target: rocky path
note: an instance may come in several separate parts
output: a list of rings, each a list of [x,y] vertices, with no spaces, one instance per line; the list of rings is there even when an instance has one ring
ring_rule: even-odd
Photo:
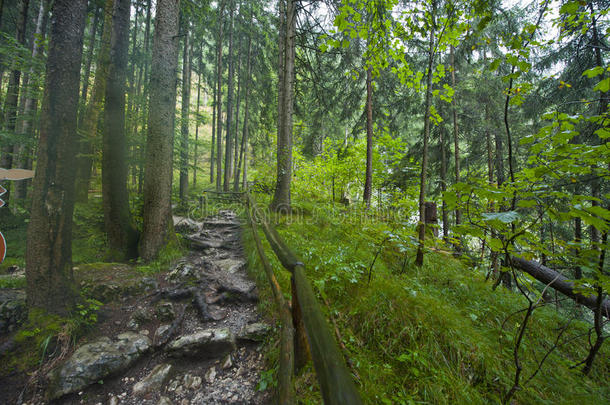
[[[108,404],[112,405],[139,404],[163,405],[210,404],[262,404],[270,402],[270,393],[256,390],[265,364],[261,343],[269,329],[261,320],[256,307],[258,296],[254,282],[248,278],[240,238],[240,224],[234,212],[222,211],[216,216],[206,219],[200,228],[188,236],[193,249],[169,272],[159,276],[147,291],[137,296],[125,297],[107,308],[103,314],[104,320],[99,329],[100,335],[84,342],[61,366],[49,373],[51,384],[25,403],[44,403],[42,391],[54,398],[53,404]]]

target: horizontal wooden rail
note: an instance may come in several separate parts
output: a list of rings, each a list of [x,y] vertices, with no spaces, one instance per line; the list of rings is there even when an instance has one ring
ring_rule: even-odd
[[[305,274],[305,267],[301,260],[290,250],[274,228],[261,213],[248,192],[247,201],[254,213],[254,218],[261,223],[264,232],[274,252],[284,267],[292,273],[294,289],[305,328],[313,361],[325,405],[360,405],[362,401],[329,326],[318,304],[312,288]]]

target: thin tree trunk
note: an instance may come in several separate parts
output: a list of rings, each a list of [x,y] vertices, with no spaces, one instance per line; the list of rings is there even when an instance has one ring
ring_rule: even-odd
[[[244,175],[243,173],[244,180],[243,189],[246,190],[245,178],[246,178],[245,155],[247,146],[248,128],[249,106],[251,76],[251,55],[252,41],[249,36],[248,43],[247,66],[245,97],[245,106],[242,137],[239,158],[239,163],[236,169],[234,187],[234,191],[239,191],[239,185],[240,173],[242,166],[242,161],[244,165]]]
[[[188,165],[189,121],[190,97],[191,63],[189,55],[190,48],[189,29],[189,24],[184,14],[181,15],[184,20],[182,25],[184,30],[183,64],[182,79],[182,98],[181,121],[180,160],[179,195],[182,204],[186,205],[188,194]]]
[[[372,189],[372,166],[373,144],[373,128],[372,105],[372,71],[370,66],[367,69],[366,83],[367,91],[366,111],[367,123],[366,122],[367,129],[367,139],[366,158],[365,181],[363,196],[363,201],[367,209],[370,209]]]
[[[178,53],[179,0],[158,0],[156,8],[155,29],[151,70],[148,127],[144,181],[143,229],[140,244],[140,255],[146,261],[153,260],[171,236],[170,231],[173,227],[171,223],[171,203],[173,140],[175,120],[176,76]]]
[[[72,221],[74,202],[74,168],[77,149],[76,132],[79,91],[79,82],[87,4],[86,0],[55,0],[53,7],[53,20],[46,68],[46,86],[42,105],[41,132],[38,148],[36,175],[34,181],[32,208],[27,235],[26,259],[27,303],[30,310],[35,309],[66,316],[70,313],[76,302],[76,293],[71,265]]]
[[[199,56],[198,74],[197,89],[196,114],[195,139],[194,149],[193,166],[193,187],[196,187],[197,177],[198,153],[199,124],[200,108],[201,83],[201,80],[203,67],[202,60],[203,55],[200,49]],[[212,149],[213,151],[213,144]]]
[[[237,91],[235,116],[234,143],[234,148],[233,164],[231,167],[231,176],[236,177],[238,169],[238,151],[240,146],[238,134],[239,132],[239,121],[241,87],[242,76],[240,72],[241,72],[241,62],[242,58],[241,45],[241,38],[238,42],[238,59],[237,72],[238,80]]]
[[[216,135],[217,123],[216,125],[217,106],[216,102],[217,98],[217,91],[215,86],[213,92],[213,106],[212,129],[212,139],[210,155],[210,184],[214,184],[215,154]]]
[[[76,185],[76,202],[86,202],[88,198],[88,193],[93,164],[94,144],[97,134],[99,116],[102,111],[109,65],[110,53],[110,45],[112,29],[112,16],[114,0],[106,0],[104,8],[104,24],[94,83],[93,91],[84,116],[79,129],[79,150],[76,167],[77,176]]]
[[[460,164],[459,141],[456,102],[454,97],[452,104],[453,137],[454,141],[454,155],[455,163],[454,161],[455,171],[455,182],[458,183],[460,182]],[[451,45],[450,50],[451,76],[453,89],[455,90],[456,86],[455,71],[455,62],[454,47]],[[459,208],[456,208],[455,213],[455,219],[456,225],[461,225],[461,212]],[[460,199],[459,192],[458,194],[458,200]]]
[[[432,66],[434,58],[435,40],[435,27],[433,22],[430,29],[426,83],[425,111],[424,118],[423,151],[422,149],[422,165],[420,177],[419,210],[418,237],[418,249],[415,264],[420,267],[423,265],[424,255],[425,231],[425,204],[427,175],[428,147],[428,142],[430,130],[430,111],[432,91]],[[432,18],[435,18],[436,6],[436,0],[432,0]]]
[[[109,251],[109,260],[128,260],[137,257],[137,247],[139,235],[132,223],[129,205],[127,186],[128,171],[127,162],[127,148],[125,110],[125,99],[127,72],[129,38],[130,0],[115,0],[113,12],[110,60],[105,96],[102,160],[102,190],[105,228],[108,239]]]
[[[138,23],[138,17],[139,13],[138,8],[138,1],[134,5],[134,28],[132,32],[131,44],[132,46],[130,58],[128,75],[128,88],[129,94],[128,98],[126,128],[126,134],[135,138],[137,131],[137,107],[138,103],[135,101],[138,90],[136,80],[136,56],[138,52],[137,41],[137,34],[139,30]],[[136,142],[131,142],[130,148],[131,152],[130,164],[128,169],[131,173],[131,182],[133,186],[137,183],[137,156],[138,154]]]
[[[89,86],[89,81],[91,72],[91,68],[94,54],[96,38],[97,36],[101,10],[101,8],[96,6],[95,9],[88,46],[86,59],[85,66],[85,70],[82,87],[80,103],[79,122],[83,119],[83,115],[85,110]]]
[[[223,191],[229,191],[230,179],[231,179],[232,153],[233,140],[234,136],[231,132],[233,108],[234,77],[233,46],[234,22],[234,4],[231,0],[230,6],[229,39],[229,52],[228,56],[229,64],[228,68],[229,70],[227,96],[227,108],[226,131],[225,153]]]
[[[31,89],[28,95],[25,99],[20,132],[23,136],[30,137],[33,141],[35,138],[35,116],[38,106],[38,92]],[[40,5],[32,49],[32,59],[38,59],[40,56],[45,37],[48,20],[50,4],[50,0],[43,0]],[[17,167],[28,169],[32,168],[33,158],[32,160],[33,147],[28,145],[22,145],[18,157]],[[15,183],[15,200],[24,200],[26,197],[27,189],[30,183],[30,179]],[[33,66],[28,73],[29,77],[33,78],[36,73]]]
[[[441,190],[443,194],[447,191],[447,158],[445,141],[444,136],[446,126],[442,125],[439,129],[439,140],[441,152]],[[442,216],[443,236],[443,240],[447,243],[449,239],[449,220],[448,218],[447,205],[444,197],[442,203]]]
[[[218,22],[219,28],[217,50],[217,97],[216,104],[217,108],[216,125],[217,129],[216,138],[216,190],[220,191],[222,184],[222,114],[222,59],[223,23],[223,17],[225,4],[225,0],[218,0],[220,1],[218,13]]]
[[[9,80],[5,101],[3,115],[4,113],[4,129],[10,134],[14,134],[16,129],[17,112],[17,108],[19,96],[19,88],[21,76],[21,72],[15,63],[12,69]],[[16,32],[15,39],[18,44],[25,46],[25,38],[27,23],[27,17],[29,5],[29,0],[21,0],[19,4],[19,15],[16,24]],[[15,144],[9,138],[1,150],[0,163],[0,167],[10,169],[13,165]],[[3,195],[3,199],[7,206],[10,204],[10,189]]]

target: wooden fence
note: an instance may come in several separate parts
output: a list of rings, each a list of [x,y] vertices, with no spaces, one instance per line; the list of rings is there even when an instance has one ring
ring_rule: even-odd
[[[295,404],[292,378],[295,363],[298,367],[310,353],[317,376],[325,405],[357,405],[363,403],[329,326],[321,310],[311,286],[305,274],[305,266],[285,243],[274,228],[261,213],[250,194],[246,192],[246,198],[248,217],[253,229],[255,243],[273,292],[274,298],[280,310],[280,319],[282,328],[278,398],[280,404]],[[272,269],[266,257],[256,227],[259,222],[270,245],[284,268],[292,273],[292,317],[284,300]]]

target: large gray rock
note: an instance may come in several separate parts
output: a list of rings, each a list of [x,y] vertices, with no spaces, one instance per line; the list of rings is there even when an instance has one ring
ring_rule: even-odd
[[[227,328],[221,328],[217,329],[199,330],[190,335],[183,336],[170,343],[167,347],[168,353],[173,356],[194,356],[212,358],[217,357],[221,357],[234,350],[236,346],[235,341],[235,337],[231,331]]]
[[[161,387],[165,382],[169,376],[173,368],[171,364],[167,364],[163,363],[156,366],[144,379],[137,383],[133,387],[133,393],[137,395],[142,395],[146,393],[154,390],[161,391]]]
[[[73,355],[60,367],[52,371],[49,375],[50,382],[48,394],[50,399],[58,398],[66,394],[75,392],[106,377],[129,367],[150,348],[151,342],[149,338],[143,335],[131,332],[127,332],[117,336],[116,340],[112,340],[107,337],[103,337],[94,342],[86,344],[77,349]]]

